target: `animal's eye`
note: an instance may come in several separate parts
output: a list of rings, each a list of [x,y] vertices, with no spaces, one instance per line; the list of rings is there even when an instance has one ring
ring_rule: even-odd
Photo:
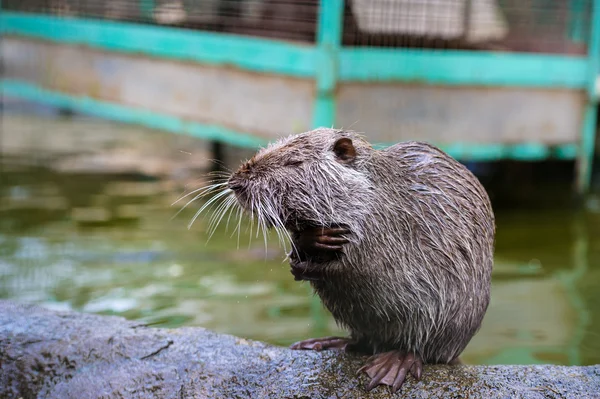
[[[303,163],[301,160],[290,158],[292,159],[289,159],[285,160],[284,165],[287,166],[298,166],[302,164]]]

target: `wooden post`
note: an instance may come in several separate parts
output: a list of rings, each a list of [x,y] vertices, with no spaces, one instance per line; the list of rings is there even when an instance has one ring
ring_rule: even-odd
[[[583,195],[588,192],[591,184],[592,174],[592,163],[595,151],[595,141],[597,122],[598,93],[596,91],[596,81],[600,73],[600,0],[594,0],[592,6],[592,13],[590,35],[588,46],[587,91],[587,102],[585,107],[580,144],[580,151],[578,155],[576,189],[578,194]]]
[[[153,14],[155,5],[155,1],[153,0],[139,0],[139,2],[140,14],[143,19],[147,21],[153,21]]]
[[[320,5],[317,30],[317,50],[318,57],[317,61],[316,82],[316,97],[313,112],[313,127],[332,127],[335,123],[335,115],[336,107],[335,90],[337,85],[338,71],[338,55],[341,45],[341,38],[342,32],[344,4],[343,0],[320,0]]]

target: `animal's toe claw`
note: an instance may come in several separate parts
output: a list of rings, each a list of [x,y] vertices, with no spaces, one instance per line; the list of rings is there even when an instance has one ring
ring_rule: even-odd
[[[369,391],[381,384],[390,386],[393,392],[397,392],[403,385],[409,372],[417,379],[421,378],[422,364],[421,359],[411,353],[405,354],[398,351],[391,351],[384,353],[378,354],[368,359],[366,363],[358,371],[359,373],[364,371],[371,379],[366,388]]]
[[[422,373],[422,362],[418,359],[417,359],[412,366],[410,370],[411,373],[415,379],[420,380]]]
[[[320,351],[328,349],[342,349],[346,346],[349,341],[349,338],[335,337],[326,337],[324,338],[315,338],[297,342],[290,346],[291,349],[300,349]]]

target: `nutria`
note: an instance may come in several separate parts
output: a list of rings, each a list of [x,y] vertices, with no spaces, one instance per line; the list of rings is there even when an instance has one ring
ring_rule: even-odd
[[[228,179],[226,192],[232,191],[239,205],[258,219],[260,226],[286,228],[294,246],[290,254],[292,272],[297,280],[308,280],[336,321],[350,331],[350,338],[330,337],[297,342],[291,348],[318,350],[336,348],[368,352],[373,355],[362,368],[370,377],[369,390],[380,384],[390,385],[395,392],[401,387],[408,372],[419,379],[423,363],[454,363],[479,328],[489,303],[495,229],[493,212],[486,192],[475,176],[464,166],[434,146],[419,142],[403,142],[379,151],[375,149],[356,132],[321,128],[282,139],[261,150]]]

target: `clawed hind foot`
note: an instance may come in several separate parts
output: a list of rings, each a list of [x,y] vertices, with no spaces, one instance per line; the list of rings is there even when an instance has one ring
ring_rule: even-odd
[[[371,379],[366,389],[369,391],[379,385],[387,385],[392,387],[392,392],[397,392],[403,384],[406,378],[407,373],[411,373],[415,379],[419,380],[422,373],[422,360],[417,356],[411,353],[405,354],[399,351],[395,350],[393,351],[377,354],[368,359],[366,364],[357,371],[359,373],[364,371]]]
[[[300,350],[300,349],[307,350],[311,350],[320,351],[330,349],[346,349],[347,345],[353,342],[350,338],[334,337],[325,337],[323,338],[319,338],[309,339],[301,341],[295,343],[290,346],[291,349]]]
[[[371,379],[366,389],[369,391],[379,385],[387,385],[391,387],[393,392],[397,392],[402,386],[409,372],[417,381],[421,378],[423,366],[421,358],[411,353],[406,354],[397,350],[381,353],[372,356],[367,360],[366,364],[356,372],[359,373],[364,371]],[[320,351],[330,349],[339,349],[349,351],[354,351],[358,343],[354,340],[350,338],[334,337],[326,337],[303,340],[292,344],[290,348],[296,350],[311,350]]]

